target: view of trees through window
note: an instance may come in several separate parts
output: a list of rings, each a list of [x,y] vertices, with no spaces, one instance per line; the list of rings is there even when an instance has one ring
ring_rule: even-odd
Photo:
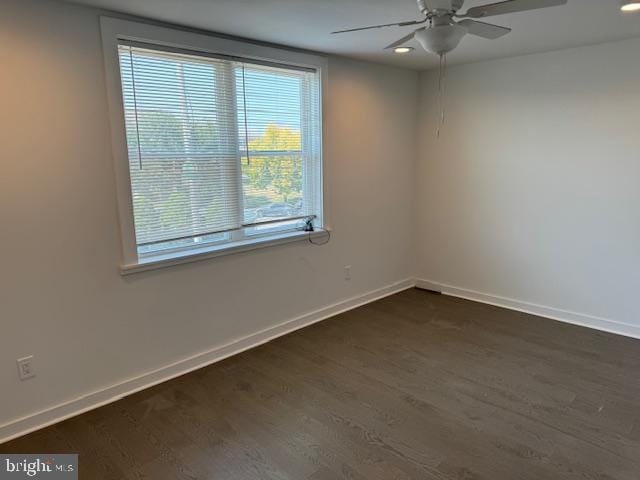
[[[275,217],[291,217],[300,215],[302,210],[302,155],[298,153],[301,149],[301,142],[300,133],[278,125],[272,124],[267,126],[264,133],[260,136],[249,141],[249,155],[243,158],[242,166],[244,190],[244,199],[245,223],[255,223]],[[281,154],[264,154],[269,151],[286,152]]]
[[[218,61],[189,61],[164,53],[134,53],[129,49],[121,49],[121,69],[136,232],[139,245],[179,241],[247,225],[306,215],[304,198],[303,111],[304,79],[302,75],[259,66],[247,68],[242,64]]]

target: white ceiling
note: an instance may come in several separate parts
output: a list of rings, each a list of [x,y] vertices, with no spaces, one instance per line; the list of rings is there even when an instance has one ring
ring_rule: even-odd
[[[418,48],[409,55],[399,55],[383,49],[386,45],[410,32],[412,27],[391,28],[339,35],[329,35],[333,30],[420,18],[415,0],[115,0],[72,0],[76,3],[81,3],[158,20],[247,38],[419,69],[433,68],[437,63],[437,57],[430,55]],[[513,28],[513,32],[499,40],[487,40],[471,36],[465,37],[460,45],[449,57],[449,63],[463,63],[558,49],[640,36],[640,13],[620,13],[618,0],[570,0],[565,6],[494,17],[486,20]],[[493,2],[490,0],[466,0],[465,8]]]

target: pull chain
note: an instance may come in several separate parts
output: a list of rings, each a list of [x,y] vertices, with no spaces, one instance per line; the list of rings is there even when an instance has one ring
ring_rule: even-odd
[[[447,59],[446,54],[440,54],[439,72],[438,95],[438,104],[439,114],[438,125],[436,135],[439,139],[441,131],[444,126],[445,122],[445,97],[446,83],[447,63]]]

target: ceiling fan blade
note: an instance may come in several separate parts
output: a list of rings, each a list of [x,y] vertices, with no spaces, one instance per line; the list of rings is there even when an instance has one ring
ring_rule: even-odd
[[[397,26],[404,27],[402,26],[416,25],[424,23],[428,20],[426,19],[421,20],[401,22],[395,23],[370,26],[350,29],[331,32],[332,34],[336,34],[352,32],[373,29],[388,27]]]
[[[497,39],[511,32],[512,29],[469,19],[465,19],[457,23],[468,29],[468,33],[488,39]]]
[[[567,3],[568,0],[508,0],[502,2],[475,7],[468,10],[465,14],[460,16],[475,18],[482,18],[490,16],[519,12],[524,11],[544,8],[563,5]]]
[[[413,32],[408,35],[407,35],[387,46],[385,49],[392,49],[400,46],[414,38],[415,32]]]

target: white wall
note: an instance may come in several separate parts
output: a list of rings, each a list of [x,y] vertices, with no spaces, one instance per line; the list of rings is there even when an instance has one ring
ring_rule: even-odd
[[[411,247],[412,169],[417,152],[413,124],[417,117],[418,73],[336,58],[330,58],[327,126],[328,205],[334,232],[330,243],[320,248],[303,243],[221,258],[123,278],[117,273],[121,257],[102,54],[97,10],[46,0],[2,0],[0,7],[0,109],[0,167],[0,245],[2,252],[0,287],[0,425],[106,387],[343,300],[370,292],[412,277]],[[17,378],[15,359],[34,353],[37,377],[22,383]],[[343,266],[352,265],[352,281],[343,280]]]
[[[421,150],[416,180],[419,210],[419,278],[450,286],[444,291],[523,309],[633,335],[640,336],[640,305],[637,301],[640,278],[640,39],[631,40],[450,68],[446,88],[447,120],[440,141],[435,138],[437,118],[437,71],[423,74],[420,130]]]

